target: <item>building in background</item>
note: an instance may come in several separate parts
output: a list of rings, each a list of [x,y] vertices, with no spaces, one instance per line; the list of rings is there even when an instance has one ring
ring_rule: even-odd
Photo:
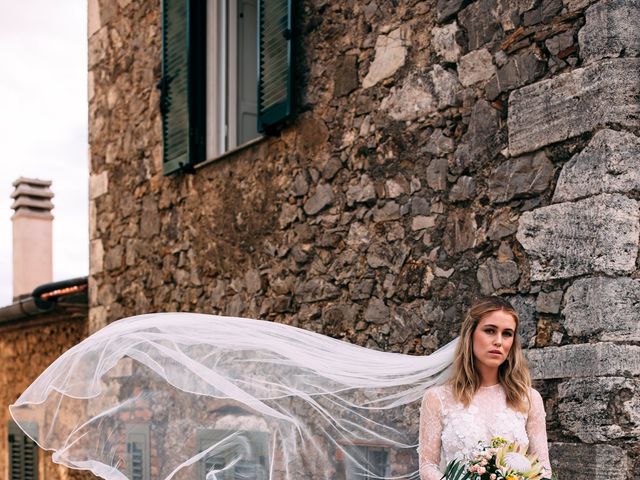
[[[13,303],[0,308],[0,430],[0,470],[2,477],[11,480],[41,480],[70,478],[66,468],[53,464],[50,453],[45,453],[12,422],[7,406],[14,403],[27,386],[60,355],[85,337],[87,330],[88,306],[86,277],[52,283],[52,193],[50,189],[51,182],[34,179],[20,178],[14,182],[13,202]]]

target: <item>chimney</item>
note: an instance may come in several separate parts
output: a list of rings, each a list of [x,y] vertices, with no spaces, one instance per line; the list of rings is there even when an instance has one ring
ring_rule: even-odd
[[[53,206],[51,199],[54,195],[49,188],[52,181],[25,178],[21,177],[12,183],[15,188],[11,196],[14,200],[12,207],[14,213],[12,217],[13,229],[13,295],[14,299],[26,294],[30,294],[35,287],[52,281],[52,224],[53,216],[51,212]]]

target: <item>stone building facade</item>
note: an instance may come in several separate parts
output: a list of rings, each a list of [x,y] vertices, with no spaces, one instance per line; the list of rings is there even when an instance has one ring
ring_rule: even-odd
[[[87,478],[84,474],[53,463],[51,459],[51,454],[40,449],[16,428],[12,428],[12,422],[8,408],[41,373],[57,358],[74,345],[80,342],[87,335],[87,303],[85,278],[84,285],[80,284],[72,293],[56,294],[46,308],[34,306],[32,299],[24,298],[0,309],[0,412],[0,436],[3,440],[0,446],[0,472],[3,478],[11,479],[15,478],[72,480],[78,478]],[[11,464],[11,457],[15,465]]]
[[[297,108],[291,122],[277,134],[197,166],[193,174],[163,175],[159,82],[161,63],[160,1],[89,0],[90,245],[89,321],[92,332],[121,317],[153,311],[188,311],[260,318],[294,325],[376,349],[422,355],[455,338],[464,309],[475,295],[496,293],[510,298],[522,314],[522,332],[538,388],[545,399],[552,461],[559,475],[582,479],[631,479],[640,475],[640,317],[638,311],[640,276],[638,253],[640,230],[640,33],[631,23],[640,16],[640,4],[634,0],[514,0],[350,1],[300,0],[295,20]]]

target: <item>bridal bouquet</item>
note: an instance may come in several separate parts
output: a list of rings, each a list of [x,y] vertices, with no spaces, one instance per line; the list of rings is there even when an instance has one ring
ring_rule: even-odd
[[[516,443],[511,443],[500,437],[493,437],[490,443],[480,442],[478,449],[474,456],[468,461],[453,460],[448,464],[443,477],[446,480],[544,480],[544,469],[534,456],[527,456],[521,447]]]

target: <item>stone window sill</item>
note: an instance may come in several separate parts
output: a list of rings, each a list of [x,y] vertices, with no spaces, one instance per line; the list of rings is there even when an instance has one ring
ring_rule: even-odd
[[[223,154],[217,156],[206,160],[195,165],[194,168],[197,170],[213,163],[220,161],[236,154],[248,148],[264,141],[269,137],[265,135],[260,136],[255,138],[223,153]]]

